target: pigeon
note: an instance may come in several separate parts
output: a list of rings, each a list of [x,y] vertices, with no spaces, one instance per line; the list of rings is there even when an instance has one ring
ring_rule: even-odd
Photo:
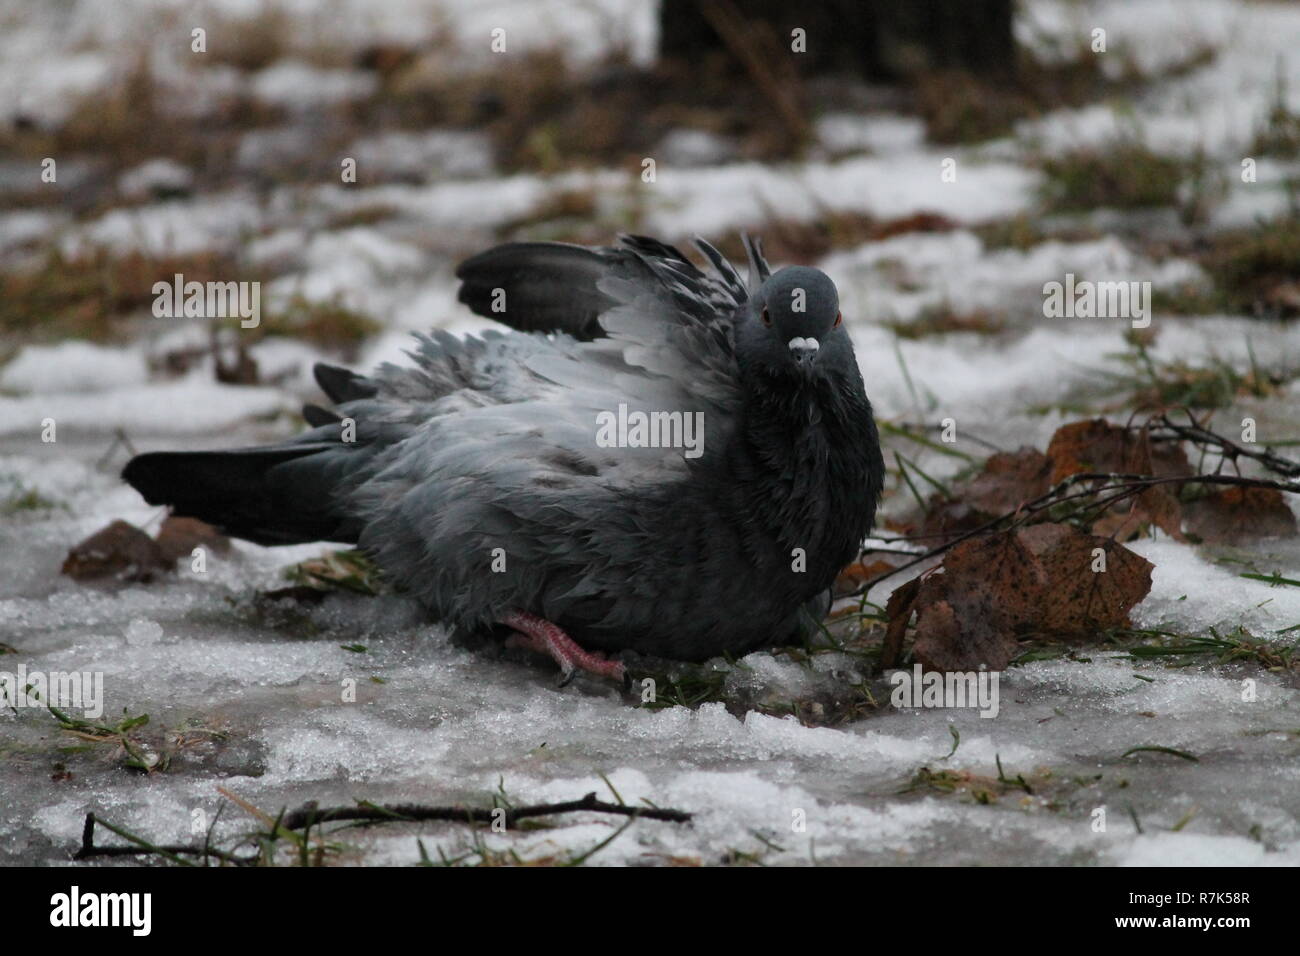
[[[815,268],[791,265],[773,272],[757,240],[745,235],[748,281],[708,241],[695,239],[703,269],[675,248],[651,238],[625,235],[613,246],[591,248],[556,242],[510,242],[474,256],[458,267],[461,302],[508,327],[461,337],[442,331],[416,335],[408,364],[383,364],[366,377],[325,363],[315,365],[315,379],[334,407],[306,406],[307,432],[279,444],[235,450],[145,453],[130,460],[122,475],[150,503],[210,523],[228,535],[267,545],[328,541],[353,544],[457,634],[503,637],[554,659],[565,683],[580,671],[628,682],[622,652],[693,662],[800,642],[829,610],[831,586],[870,530],[885,476],[877,431],[833,280]]]

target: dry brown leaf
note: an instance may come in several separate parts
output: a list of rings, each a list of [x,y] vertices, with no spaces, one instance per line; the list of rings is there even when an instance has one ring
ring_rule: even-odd
[[[992,628],[982,627],[980,621],[959,621],[956,610],[946,601],[940,600],[923,608],[918,615],[913,654],[926,670],[951,671],[974,670],[989,657],[998,662],[1004,656],[1010,661],[1010,653],[1003,650]],[[995,665],[994,670],[1003,667],[1005,663]]]
[[[1268,488],[1226,487],[1185,506],[1188,530],[1204,541],[1214,543],[1240,544],[1267,537],[1294,537],[1297,533],[1297,521],[1280,490]]]
[[[1056,483],[1075,474],[1097,472],[1111,473],[1121,471],[1121,466],[1126,457],[1124,443],[1128,432],[1102,419],[1095,419],[1063,425],[1055,432],[1048,445],[1047,454],[1052,463],[1051,483]]]
[[[891,593],[886,604],[887,629],[882,647],[881,666],[887,668],[895,666],[900,658],[906,629],[911,617],[922,581],[919,577],[906,582]]]
[[[867,582],[878,576],[893,570],[897,566],[884,560],[876,560],[869,563],[858,561],[851,564],[841,571],[834,585],[834,594],[836,598],[855,593]]]
[[[946,539],[951,539],[984,526],[995,515],[989,515],[972,507],[969,503],[961,499],[951,500],[935,494],[927,503],[925,513],[918,528],[913,528],[911,533],[919,532],[931,543]]]
[[[926,668],[945,671],[1002,670],[1015,655],[1018,641],[1030,637],[1083,637],[1127,623],[1129,610],[1149,592],[1152,564],[1112,540],[1089,535],[1065,525],[1045,524],[961,542],[948,553],[940,569],[897,590],[886,605],[888,624],[882,663],[886,668],[897,662],[908,620],[916,612],[914,655]]]
[[[945,557],[942,574],[928,577],[918,597],[915,655],[926,668],[940,670],[1004,669],[1014,656],[1017,636],[1032,620],[1046,582],[1040,567],[1014,534],[1002,533],[960,543]]]
[[[1047,456],[1030,447],[1022,447],[1018,451],[996,453],[987,460],[981,472],[964,487],[957,491],[955,501],[936,496],[931,499],[922,526],[923,534],[954,536],[979,528],[998,516],[1012,512],[1021,505],[1046,493],[1050,487],[1051,463]]]
[[[151,580],[159,572],[172,570],[173,564],[165,558],[159,545],[143,531],[122,520],[116,520],[71,549],[61,568],[62,573],[81,581],[115,577],[122,580],[143,582]]]
[[[1147,429],[1131,429],[1111,424],[1102,418],[1065,424],[1056,431],[1049,443],[1047,454],[1052,463],[1051,484],[1075,474],[1089,472],[1134,472],[1160,477],[1190,476],[1193,471],[1179,442],[1151,442]]]
[[[1128,613],[1150,590],[1153,564],[1111,539],[1085,534],[1065,525],[1040,525],[1019,531],[1020,540],[1038,559],[1049,583],[1035,624],[1041,632],[1057,637],[1083,637],[1128,624]]]
[[[202,546],[219,553],[227,553],[230,549],[230,540],[220,533],[211,525],[194,518],[170,516],[163,521],[156,538],[157,542],[166,561],[174,561],[183,557],[189,557],[196,547]]]
[[[1101,418],[1064,425],[1054,434],[1046,455],[1051,461],[1051,482],[1055,483],[1076,474],[1095,472],[1136,474],[1157,477],[1178,477],[1192,475],[1192,470],[1180,443],[1164,442],[1153,444],[1146,428],[1136,430],[1110,424]],[[1157,485],[1146,489],[1129,501],[1120,502],[1108,509],[1095,523],[1093,531],[1125,540],[1138,533],[1144,523],[1154,524],[1176,540],[1183,540],[1181,506],[1173,485]]]
[[[985,463],[983,470],[970,484],[963,497],[974,507],[992,517],[1013,511],[1025,502],[1040,497],[1051,488],[1052,462],[1048,456],[1031,447],[1025,446],[1013,453],[1001,452],[993,455]]]

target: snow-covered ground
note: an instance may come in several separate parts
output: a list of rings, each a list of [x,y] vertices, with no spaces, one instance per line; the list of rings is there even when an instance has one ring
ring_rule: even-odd
[[[253,348],[267,386],[220,385],[204,360],[179,377],[160,377],[150,359],[206,338],[192,321],[145,318],[147,331],[128,344],[26,344],[0,366],[0,504],[36,490],[43,506],[0,512],[0,643],[2,671],[90,671],[104,674],[105,719],[149,713],[145,736],[188,733],[167,770],[145,775],[123,769],[121,751],[68,735],[41,709],[0,712],[0,862],[66,862],[89,811],[160,843],[189,842],[197,810],[210,822],[225,789],[264,810],[356,801],[487,805],[500,786],[516,804],[572,799],[590,792],[692,811],[691,825],[640,821],[590,859],[595,864],[735,861],[747,853],[770,863],[1300,864],[1300,701],[1295,673],[1242,665],[1170,667],[1096,647],[1079,660],[1038,661],[1006,671],[996,719],[968,710],[879,710],[831,728],[715,704],[652,710],[615,690],[582,681],[557,690],[550,670],[459,648],[401,598],[333,594],[319,606],[269,613],[254,594],[284,585],[280,569],[323,548],[266,549],[240,542],[202,571],[119,589],[87,587],[57,574],[69,547],[118,517],[153,531],[162,516],[115,478],[125,459],[119,429],[137,450],[234,446],[290,435],[318,352],[302,342],[270,337]],[[777,220],[812,221],[826,210],[892,220],[929,212],[957,224],[951,231],[901,235],[834,251],[819,264],[837,280],[871,399],[885,421],[939,423],[1007,448],[1044,444],[1068,414],[1062,402],[1105,399],[1104,373],[1123,373],[1126,321],[1043,318],[1042,285],[1065,275],[1146,280],[1165,290],[1199,278],[1193,262],[1152,255],[1119,226],[1091,239],[1043,241],[1024,250],[990,246],[977,227],[1034,211],[1040,175],[1024,157],[1105,141],[1119,121],[1108,105],[1055,112],[977,148],[927,146],[919,121],[894,115],[819,117],[820,154],[800,164],[661,165],[654,184],[639,181],[640,168],[499,175],[483,136],[444,129],[357,143],[359,162],[388,163],[396,181],[367,186],[283,184],[135,203],[78,220],[59,209],[0,212],[0,256],[11,265],[47,242],[67,253],[232,254],[277,268],[265,296],[342,302],[382,320],[356,365],[399,359],[409,331],[437,327],[465,333],[488,325],[455,302],[454,256],[568,193],[591,192],[602,222],[636,205],[639,230],[677,241]],[[1292,109],[1300,110],[1300,6],[1223,0],[1080,3],[1032,0],[1019,31],[1044,54],[1098,25],[1153,72],[1201,43],[1219,49],[1213,62],[1152,88],[1126,114],[1154,149],[1203,149],[1231,175],[1211,224],[1230,227],[1285,208],[1287,165],[1261,159],[1257,184],[1241,184],[1234,174],[1285,70]],[[186,36],[197,11],[238,17],[250,4],[139,1],[105,16],[96,2],[60,4],[58,17],[31,16],[23,3],[0,4],[0,115],[58,115],[120,67],[127,40],[161,21]],[[296,0],[281,7],[355,46],[404,35],[414,21],[451,32],[468,57],[499,19],[542,48],[561,34],[579,62],[616,42],[643,60],[655,46],[651,5],[623,2],[560,4],[336,0],[325,17]],[[1223,556],[1162,538],[1133,545],[1156,566],[1152,591],[1134,613],[1134,625],[1193,633],[1245,624],[1258,639],[1294,642],[1300,590],[1242,578]],[[1153,359],[1300,366],[1300,327],[1229,315],[1182,318],[1156,313]],[[836,654],[806,666],[766,652],[748,657],[726,678],[745,699],[799,699],[840,678]],[[413,864],[423,844],[455,857],[470,845],[466,827],[427,825],[345,831],[345,862]],[[285,64],[226,80],[281,106],[358,95],[358,75]],[[580,813],[549,829],[484,837],[527,858],[585,853],[622,822]],[[1300,399],[1294,384],[1220,412],[1223,421],[1255,416],[1263,441],[1294,438]],[[1005,331],[901,338],[892,327],[952,306],[999,315]],[[1300,549],[1272,541],[1245,556],[1260,568],[1300,578]],[[254,825],[229,805],[215,828],[219,843]],[[252,131],[238,153],[251,165],[278,141]],[[923,770],[964,780],[954,794],[916,783]],[[181,89],[191,75],[161,55],[155,65]],[[373,223],[333,224],[379,207],[393,212]],[[1190,751],[1198,762],[1150,750],[1122,756],[1137,746]],[[945,158],[956,158],[956,182],[940,180]],[[927,464],[940,478],[956,464],[939,457]],[[40,440],[46,418],[57,422],[57,441]],[[137,193],[156,167],[120,187]],[[970,794],[991,786],[999,796],[986,804]]]

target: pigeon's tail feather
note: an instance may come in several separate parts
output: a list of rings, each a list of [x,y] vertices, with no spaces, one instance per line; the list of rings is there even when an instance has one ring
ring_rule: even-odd
[[[337,491],[348,470],[337,443],[313,442],[229,451],[147,453],[131,459],[122,475],[151,505],[169,505],[175,515],[200,519],[221,529],[224,533],[265,545],[304,543],[321,540],[355,542],[361,526],[337,512]]]
[[[467,259],[458,268],[456,274],[462,283],[457,298],[478,314],[523,332],[565,332],[585,342],[605,335],[596,318],[615,302],[597,288],[597,282],[608,273],[609,263],[600,254],[588,248],[557,242],[519,242],[503,244]]]

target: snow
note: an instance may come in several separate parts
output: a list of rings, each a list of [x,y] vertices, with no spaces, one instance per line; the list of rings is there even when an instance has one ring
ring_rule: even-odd
[[[97,434],[122,429],[177,433],[218,431],[256,417],[294,410],[296,404],[278,389],[255,386],[226,388],[213,381],[211,370],[204,368],[178,381],[132,385],[95,392],[74,391],[53,392],[15,397],[0,396],[0,435],[40,435],[43,420],[52,418],[59,428],[85,429]]]
[[[109,77],[110,67],[103,55],[93,52],[64,56],[58,62],[1,58],[0,113],[8,123],[18,116],[37,116],[52,124],[65,119],[78,98],[98,88]]]
[[[175,200],[129,209],[115,209],[81,227],[68,230],[61,242],[61,249],[66,256],[87,255],[96,247],[111,248],[116,255],[136,251],[153,256],[181,256],[213,251],[231,251],[245,237],[260,228],[263,212],[253,197],[241,191],[191,200]]]
[[[925,124],[915,117],[887,114],[862,115],[850,113],[832,113],[820,117],[816,123],[816,136],[821,145],[832,153],[843,153],[863,151],[879,154],[912,152],[922,147],[925,135]]]
[[[298,295],[313,301],[343,301],[358,307],[374,308],[374,302],[365,291],[386,284],[394,275],[419,272],[425,261],[419,250],[365,226],[314,235],[303,250],[304,271],[273,282],[267,289],[269,295]]]
[[[97,392],[125,386],[142,385],[148,376],[144,356],[137,350],[105,347],[78,341],[67,341],[51,346],[26,346],[12,359],[0,369],[0,389],[33,394]]]
[[[849,316],[911,321],[928,308],[955,305],[968,312],[1005,307],[1013,297],[1023,300],[1027,311],[1043,320],[1043,285],[1050,281],[1064,281],[1067,272],[1094,281],[1150,281],[1154,290],[1173,287],[1202,278],[1199,268],[1186,260],[1172,259],[1156,264],[1135,253],[1120,239],[1114,236],[1086,242],[1045,241],[1024,252],[1016,249],[988,250],[974,234],[963,229],[941,234],[911,233],[829,255],[820,266],[836,275],[848,275],[847,288],[841,283],[841,296],[850,307]]]
[[[198,724],[224,733],[178,751],[169,770],[137,776],[108,744],[72,754],[47,712],[2,712],[0,862],[66,863],[88,811],[160,841],[190,841],[192,813],[216,814],[219,785],[271,813],[307,800],[487,804],[500,785],[516,803],[618,796],[693,811],[690,826],[641,820],[589,860],[594,865],[721,861],[738,852],[779,864],[1300,865],[1294,673],[1202,662],[1176,669],[1104,646],[1007,670],[995,720],[964,710],[869,710],[859,719],[825,728],[719,702],[657,710],[585,679],[559,690],[550,668],[452,646],[444,629],[402,598],[332,594],[318,605],[262,607],[256,593],[285,586],[282,568],[327,550],[319,544],[267,550],[244,542],[150,585],[83,586],[57,573],[69,547],[118,517],[155,532],[162,515],[116,478],[127,453],[111,447],[120,428],[137,450],[248,446],[292,435],[300,402],[319,398],[308,372],[314,360],[340,361],[307,343],[272,337],[251,346],[267,385],[218,385],[209,358],[170,378],[151,359],[207,340],[204,323],[141,319],[134,338],[108,343],[21,344],[0,363],[0,640],[18,653],[0,655],[0,669],[87,670],[105,675],[106,715],[149,713],[151,734]],[[1148,73],[1168,67],[1201,41],[1224,47],[1216,60],[1134,97],[1131,122],[1108,106],[1054,111],[984,149],[930,147],[917,119],[891,114],[818,116],[817,145],[806,161],[768,165],[733,161],[730,141],[680,130],[656,147],[656,179],[642,182],[640,166],[497,176],[486,136],[449,129],[392,132],[347,143],[361,182],[265,183],[159,202],[150,193],[185,185],[187,170],[146,163],[117,182],[140,205],[72,218],[61,210],[0,213],[0,252],[26,251],[44,239],[65,253],[226,254],[269,274],[266,304],[294,295],[346,304],[382,321],[383,331],[360,346],[355,368],[402,360],[413,330],[475,331],[493,326],[457,304],[453,258],[570,192],[592,192],[601,216],[620,223],[624,205],[643,213],[636,229],[676,241],[781,219],[813,223],[830,210],[886,221],[930,212],[953,220],[950,232],[911,233],[837,250],[819,263],[835,277],[873,405],[889,421],[957,421],[958,433],[1041,447],[1070,413],[1049,409],[1074,396],[1102,401],[1107,375],[1124,372],[1126,321],[1046,319],[1042,285],[1065,277],[1144,280],[1163,290],[1200,278],[1191,261],[1144,252],[1121,213],[1088,218],[1097,238],[1040,242],[1027,250],[988,247],[973,227],[1035,210],[1040,179],[1026,157],[1102,143],[1133,121],[1151,147],[1179,154],[1204,145],[1232,186],[1208,226],[1247,225],[1284,207],[1293,162],[1260,156],[1256,185],[1234,177],[1281,67],[1295,101],[1300,57],[1277,58],[1298,33],[1295,8],[1214,0],[1072,3],[1032,0],[1021,35],[1043,53],[1072,50],[1097,25],[1108,29],[1108,71],[1130,56]],[[506,24],[509,56],[562,39],[565,55],[588,60],[622,44],[639,60],[654,48],[654,5],[627,2],[499,4],[341,1],[293,41],[334,40],[344,49],[444,34],[463,47],[447,68],[489,60],[490,29]],[[143,0],[106,19],[91,2],[63,4],[54,30],[2,9],[0,117],[31,111],[49,123],[125,66],[152,17],[255,16],[252,0]],[[1131,546],[1154,564],[1152,593],[1133,612],[1133,626],[1196,634],[1247,627],[1254,639],[1288,647],[1300,618],[1300,589],[1241,578],[1244,563],[1300,577],[1294,543],[1268,541],[1239,554],[1154,537]],[[220,67],[207,85],[173,56],[154,63],[190,109],[203,109],[202,96],[244,91],[303,115],[371,93],[370,75],[309,64],[298,53],[249,77]],[[1155,313],[1154,360],[1243,362],[1252,354],[1296,366],[1300,328],[1231,315],[1183,318]],[[861,664],[843,653],[817,656],[807,667],[767,652],[748,655],[723,677],[729,699],[774,705],[843,688]],[[348,831],[348,861],[405,865],[418,860],[417,835],[433,855],[471,849],[467,829],[449,824]],[[483,835],[488,847],[528,858],[585,854],[624,821],[579,813],[546,830]],[[246,133],[235,150],[242,171],[272,171],[314,149],[311,127],[295,121]],[[912,786],[921,768],[996,779],[999,765],[1032,781],[1036,793],[1004,792],[992,804]],[[996,315],[1005,332],[901,338],[889,327],[943,308]],[[1255,414],[1263,434],[1294,439],[1295,387],[1224,410],[1224,422]],[[228,805],[217,841],[248,830],[251,822]],[[60,189],[92,174],[60,158]],[[1156,752],[1124,753],[1142,745],[1189,750],[1199,763]],[[29,490],[51,505],[5,511]],[[57,442],[39,441],[44,418],[57,421]],[[308,18],[305,2],[283,0],[291,16]],[[956,182],[940,178],[946,158],[956,159]],[[1107,809],[1107,830],[1093,829],[1095,809]],[[50,781],[58,763],[73,776]]]
[[[185,167],[173,160],[165,158],[159,158],[145,162],[123,173],[118,179],[118,192],[127,199],[138,200],[150,198],[153,194],[165,192],[187,192],[191,189],[193,181],[192,173]]]
[[[373,94],[377,88],[377,81],[373,74],[354,70],[324,69],[298,62],[280,62],[257,73],[252,80],[252,92],[259,99],[268,104],[298,110],[326,106],[363,98]]]
[[[433,130],[425,132],[394,131],[362,137],[349,147],[346,154],[357,159],[359,172],[380,177],[412,180],[423,182],[432,179],[483,177],[494,171],[489,140],[483,134],[476,132],[448,130]]]
[[[812,162],[798,169],[750,164],[686,170],[659,169],[656,182],[644,187],[652,208],[647,219],[655,231],[673,236],[743,227],[773,217],[798,221],[812,221],[827,209],[868,214],[881,219],[893,219],[927,211],[970,224],[1011,216],[1029,207],[1038,181],[1036,174],[1013,164],[993,163],[959,164],[955,183],[941,180],[946,153],[922,152],[903,155],[856,157],[834,162]]]
[[[601,773],[628,803],[647,800],[697,813],[690,826],[642,821],[589,861],[594,865],[659,862],[675,856],[717,862],[729,850],[761,854],[768,863],[1090,863],[1136,865],[1163,859],[1260,865],[1294,863],[1300,850],[1294,764],[1278,758],[1294,746],[1280,729],[1294,726],[1295,692],[1274,675],[1258,673],[1258,699],[1243,703],[1238,678],[1199,669],[1169,671],[1099,652],[1091,665],[1051,660],[1006,672],[998,720],[963,711],[886,710],[838,728],[807,728],[791,718],[729,712],[719,704],[651,711],[596,683],[556,689],[549,669],[501,661],[453,646],[404,599],[335,595],[307,611],[306,639],[269,630],[250,615],[251,589],[277,587],[278,568],[320,550],[310,545],[279,552],[239,543],[230,559],[211,558],[205,575],[183,570],[173,583],[103,593],[48,573],[71,541],[115,516],[145,524],[154,513],[108,475],[86,464],[51,489],[68,507],[0,531],[0,550],[23,542],[27,560],[0,572],[0,614],[7,623],[4,640],[22,651],[3,666],[103,672],[107,714],[149,712],[154,725],[177,728],[190,716],[215,723],[231,737],[177,757],[172,769],[144,779],[115,769],[107,756],[64,758],[75,774],[56,791],[14,786],[4,852],[30,860],[58,860],[77,842],[84,813],[92,810],[155,839],[187,841],[192,810],[216,813],[218,784],[266,810],[317,798],[329,804],[365,800],[485,804],[500,782],[516,803],[572,799],[590,791],[612,800]],[[998,760],[1011,776],[1051,769],[1066,808],[1048,810],[1048,798],[1008,794],[989,807],[933,792],[899,796],[920,766],[996,777]],[[621,822],[581,813],[544,832],[488,835],[489,846],[531,856],[579,854],[597,845]],[[465,852],[469,837],[454,825],[437,825],[402,833],[381,829],[348,837],[370,863],[412,864],[417,832],[431,854]],[[798,694],[817,684],[817,672],[760,652],[746,657],[737,679],[779,694]],[[51,734],[48,715],[26,710],[0,718],[6,735],[32,743]],[[1185,748],[1203,758],[1197,766],[1163,755],[1119,756],[1143,744]],[[5,457],[0,467],[48,482],[54,472],[49,462]],[[1177,554],[1138,548],[1199,590]],[[1159,614],[1175,590],[1158,573],[1153,596]],[[1241,801],[1236,783],[1246,761],[1253,769],[1251,799]],[[216,832],[233,836],[249,823],[228,810]],[[1093,808],[1108,808],[1108,832],[1092,832]],[[1195,805],[1201,809],[1179,833],[1165,832]],[[342,701],[345,678],[357,679],[356,703]],[[1132,802],[1146,835],[1132,829],[1125,807]],[[365,644],[364,655],[341,650],[342,643]],[[1258,823],[1263,844],[1243,835]]]
[[[699,814],[690,828],[646,824],[595,862],[631,862],[644,855],[697,855],[702,848],[758,850],[755,831],[785,847],[771,862],[799,863],[821,858],[895,863],[932,847],[956,860],[1007,860],[991,838],[1008,830],[1035,842],[1034,854],[1090,848],[1097,862],[1132,862],[1150,851],[1145,840],[1093,839],[1084,820],[1072,828],[1063,820],[1039,821],[1014,808],[983,816],[970,805],[929,798],[898,803],[888,797],[917,766],[935,762],[948,748],[947,730],[926,715],[890,715],[851,731],[803,728],[794,721],[753,714],[737,720],[718,705],[654,713],[630,708],[607,694],[538,688],[535,673],[490,668],[407,631],[347,636],[370,642],[363,672],[335,644],[343,630],[305,644],[188,635],[134,648],[130,633],[167,628],[138,618],[131,621],[124,650],[100,633],[48,655],[44,665],[101,669],[138,710],[152,705],[145,675],[162,672],[186,675],[170,693],[184,693],[187,709],[212,708],[231,716],[233,728],[256,741],[255,763],[223,784],[254,804],[273,806],[291,792],[384,794],[390,800],[491,792],[503,772],[509,794],[530,801],[567,799],[606,787],[596,774],[573,769],[594,765],[627,801],[691,808]],[[34,825],[50,841],[73,842],[84,808],[92,807],[163,839],[186,839],[189,808],[216,809],[213,790],[193,781],[160,779],[143,790],[134,780],[94,789],[87,802],[68,801],[38,809]],[[1012,768],[1063,757],[1015,744],[1022,728],[1001,726],[997,739],[979,733],[966,725],[954,768],[988,772],[995,756]],[[496,843],[526,855],[587,849],[610,833],[607,823],[573,822],[541,836],[503,837]],[[338,703],[338,677],[380,671],[390,683],[363,687],[356,706]],[[1215,840],[1194,832],[1174,841],[1181,854],[1206,852]],[[410,839],[389,838],[389,860],[410,863],[416,850]],[[451,827],[424,839],[451,852],[465,839]],[[1244,855],[1237,839],[1231,841],[1234,862],[1279,863],[1259,850]],[[1035,719],[1059,691],[1050,686],[1019,720]],[[124,594],[136,613],[148,612],[144,594]],[[819,781],[812,769],[827,764],[837,768],[833,780]],[[154,603],[153,613],[175,615],[175,601]],[[1083,728],[1063,743],[1075,748],[1090,735]],[[804,811],[806,831],[793,832],[794,811]],[[864,805],[846,795],[859,788],[871,795]],[[1137,710],[1160,702],[1137,698],[1125,705]],[[343,620],[355,625],[365,609],[353,607]],[[1087,750],[1066,759],[1088,766]],[[968,846],[973,841],[984,846],[978,857]]]
[[[1172,624],[1185,632],[1202,633],[1214,627],[1229,633],[1240,624],[1260,638],[1279,640],[1275,634],[1300,622],[1300,589],[1240,577],[1244,569],[1237,565],[1215,565],[1198,556],[1191,549],[1168,540],[1139,542],[1132,549],[1155,564],[1151,593],[1139,607],[1135,620],[1139,626],[1157,628]],[[1267,575],[1274,569],[1265,566],[1261,571]],[[1267,552],[1261,547],[1261,558]]]
[[[0,253],[7,253],[11,250],[32,244],[43,238],[56,232],[69,217],[60,213],[49,213],[42,211],[16,211],[11,213],[0,215]]]
[[[1280,73],[1291,110],[1300,110],[1300,63],[1294,55],[1296,29],[1294,11],[1282,4],[1236,4],[1220,0],[1141,0],[1079,5],[1074,35],[1087,39],[1093,27],[1106,26],[1111,51],[1101,55],[1103,65],[1113,70],[1122,64],[1113,44],[1122,44],[1123,53],[1136,57],[1140,70],[1149,76],[1202,44],[1220,51],[1210,64],[1160,86],[1155,93],[1137,98],[1129,111],[1117,111],[1106,105],[1093,105],[1074,110],[1060,110],[1020,125],[1018,135],[1040,142],[1049,152],[1075,147],[1098,147],[1120,135],[1136,132],[1150,148],[1171,155],[1186,156],[1201,148],[1214,157],[1231,158],[1235,167],[1275,97]],[[1059,4],[1031,4],[1036,11]]]

